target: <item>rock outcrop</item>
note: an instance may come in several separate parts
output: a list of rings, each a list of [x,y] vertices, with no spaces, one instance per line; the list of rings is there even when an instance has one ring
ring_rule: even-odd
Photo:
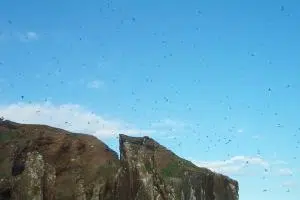
[[[121,181],[126,187],[122,196],[126,196],[126,199],[165,200],[234,200],[238,199],[238,183],[228,177],[213,172],[205,168],[200,168],[188,161],[178,157],[173,153],[162,146],[152,139],[148,137],[139,138],[120,135],[120,154],[122,174]]]
[[[93,136],[81,134],[75,134],[59,129],[47,126],[37,125],[27,125],[19,124],[8,121],[0,121],[0,199],[16,199],[27,200],[38,199],[48,200],[61,199],[66,200],[70,199],[85,200],[112,199],[113,193],[114,183],[111,181],[115,176],[119,167],[118,155],[102,142]]]
[[[71,133],[64,130],[42,125],[28,125],[20,124],[9,121],[0,120],[0,200],[66,200],[70,199],[81,200],[238,200],[238,182],[226,176],[215,173],[205,168],[199,168],[190,162],[179,157],[149,137],[131,137],[124,135],[120,135],[120,157],[105,144],[93,136],[82,134]]]

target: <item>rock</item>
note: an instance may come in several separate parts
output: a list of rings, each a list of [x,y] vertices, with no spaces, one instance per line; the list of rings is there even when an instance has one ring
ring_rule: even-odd
[[[3,200],[10,199],[11,195],[11,184],[9,179],[7,178],[1,178],[0,181],[0,200]]]
[[[179,157],[149,137],[131,137],[123,135],[120,135],[120,144],[121,166],[123,173],[123,185],[126,189],[120,190],[125,191],[122,196],[127,196],[123,199],[140,199],[142,198],[152,200],[168,199],[197,200],[238,200],[238,183],[228,177],[213,172],[207,169],[198,167],[190,162]]]
[[[113,192],[116,194],[113,180],[119,167],[119,162],[117,153],[113,151],[105,144],[94,137],[89,135],[71,133],[64,130],[42,125],[25,125],[7,121],[0,122],[0,179],[5,180],[0,183],[0,199],[16,199],[21,195],[22,200],[31,199],[25,191],[27,186],[21,184],[25,182],[35,181],[40,186],[36,189],[37,195],[33,198],[42,198],[43,200],[76,199],[85,199],[90,200],[91,198],[105,200],[113,199]],[[34,172],[35,176],[31,177],[29,172]],[[98,186],[93,186],[98,182]],[[103,182],[99,183],[100,179]]]
[[[56,172],[54,167],[47,163],[44,164],[44,169],[43,186],[43,200],[55,200],[55,186],[56,176]]]
[[[28,152],[25,164],[25,167],[21,174],[18,175],[13,178],[12,191],[12,199],[15,200],[23,199],[42,200],[43,198],[43,192],[42,194],[43,187],[44,165],[44,161],[42,155],[41,155],[37,152]]]
[[[25,125],[3,120],[0,123],[0,200],[16,199],[29,200],[121,200],[238,200],[238,183],[228,177],[197,166],[179,157],[149,137],[131,137],[120,134],[120,157],[105,144],[93,136],[82,134],[71,133],[64,130],[42,125]]]

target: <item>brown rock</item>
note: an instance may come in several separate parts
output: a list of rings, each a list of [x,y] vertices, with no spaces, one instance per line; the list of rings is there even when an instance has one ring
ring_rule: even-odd
[[[27,125],[1,120],[0,125],[0,200],[8,199],[33,200],[103,200],[238,200],[238,183],[230,178],[196,166],[190,162],[179,157],[149,137],[131,137],[120,134],[120,161],[118,155],[102,142],[93,136],[82,134],[74,134],[61,129],[40,125]]]

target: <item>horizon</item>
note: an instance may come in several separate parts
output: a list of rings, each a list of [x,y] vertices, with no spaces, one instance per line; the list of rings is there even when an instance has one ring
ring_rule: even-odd
[[[0,117],[20,123],[44,124],[74,132],[81,132],[95,136],[115,150],[119,145],[116,139],[120,133],[132,136],[147,135],[179,156],[196,164],[226,175],[238,181],[240,188],[239,194],[241,199],[246,200],[285,199],[298,200],[300,195],[300,126],[299,122],[300,98],[300,37],[299,14],[300,2],[295,0],[279,1],[264,0],[257,4],[251,1],[191,1],[187,3],[180,1],[155,1],[147,2],[133,1],[96,1],[82,2],[77,0],[62,2],[57,0],[46,2],[30,0],[16,4],[8,0],[3,0],[0,4]]]

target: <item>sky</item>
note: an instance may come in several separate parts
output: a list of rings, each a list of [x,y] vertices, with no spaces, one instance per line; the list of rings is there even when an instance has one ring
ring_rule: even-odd
[[[245,200],[285,199],[298,200],[300,195],[300,113],[300,35],[299,12],[300,2],[296,0],[284,0],[240,1],[236,0],[220,1],[187,1],[136,1],[77,1],[39,1],[29,0],[23,1],[1,0],[0,5],[0,117],[23,123],[41,123],[66,129],[72,131],[93,134],[118,151],[118,133],[139,136],[149,135],[179,155],[197,164],[227,175],[239,181],[240,187],[240,199]]]

